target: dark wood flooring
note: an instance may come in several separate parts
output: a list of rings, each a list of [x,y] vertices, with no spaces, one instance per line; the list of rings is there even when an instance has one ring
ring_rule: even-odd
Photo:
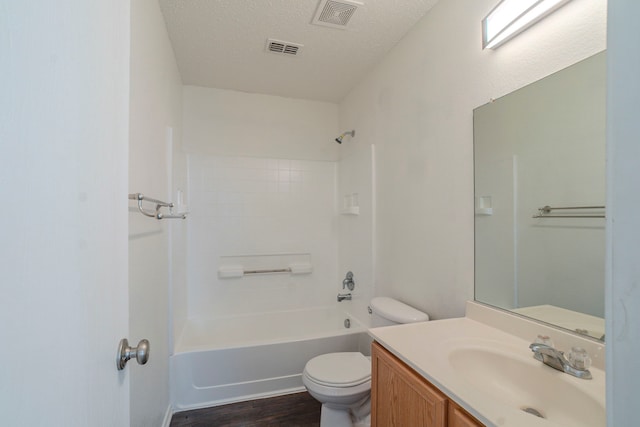
[[[214,407],[174,413],[169,427],[315,427],[319,427],[321,404],[307,393],[308,392],[299,393]]]

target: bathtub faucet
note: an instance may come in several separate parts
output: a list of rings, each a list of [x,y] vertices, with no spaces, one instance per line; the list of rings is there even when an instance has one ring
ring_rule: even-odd
[[[340,302],[344,300],[351,300],[352,298],[352,294],[350,293],[344,294],[340,294],[340,292],[337,296],[337,301]]]
[[[348,287],[349,291],[353,291],[355,287],[355,282],[353,279],[353,273],[350,271],[348,271],[342,283],[342,288],[344,289]]]

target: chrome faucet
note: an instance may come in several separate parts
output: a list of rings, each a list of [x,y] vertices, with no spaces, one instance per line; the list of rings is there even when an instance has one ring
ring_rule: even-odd
[[[353,279],[353,273],[350,271],[348,271],[342,283],[342,285],[343,289],[347,288],[351,291],[353,291],[355,287],[355,282]]]
[[[344,300],[351,300],[352,298],[352,294],[350,293],[344,294],[340,294],[340,292],[337,296],[337,301],[340,302]]]
[[[534,358],[553,368],[579,378],[586,379],[592,379],[592,375],[588,369],[592,361],[584,349],[577,347],[573,347],[569,355],[568,359],[564,356],[564,352],[558,350],[546,344],[538,343],[532,343],[529,347],[534,353]]]

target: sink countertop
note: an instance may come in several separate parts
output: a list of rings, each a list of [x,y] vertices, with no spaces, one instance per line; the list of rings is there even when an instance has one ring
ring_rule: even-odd
[[[484,390],[470,383],[466,376],[455,369],[449,359],[450,353],[456,349],[465,348],[490,348],[494,351],[500,352],[526,366],[527,372],[539,377],[541,375],[551,378],[549,386],[551,395],[554,388],[551,382],[562,381],[565,388],[578,387],[586,396],[604,407],[605,393],[605,375],[603,370],[590,367],[593,379],[587,380],[576,378],[547,366],[533,358],[529,345],[533,340],[529,341],[468,317],[369,329],[369,334],[384,347],[437,387],[450,398],[487,426],[514,427],[566,427],[566,423],[559,423],[552,420],[539,418],[498,400]],[[592,419],[594,426],[605,426],[604,419]],[[561,346],[561,350],[569,350]]]

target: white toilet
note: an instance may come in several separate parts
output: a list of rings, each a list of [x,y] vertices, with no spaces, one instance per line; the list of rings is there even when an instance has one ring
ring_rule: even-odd
[[[317,400],[322,403],[320,427],[362,427],[369,426],[370,414],[371,366],[370,359],[359,352],[346,352],[342,353],[329,353],[315,357],[308,361],[303,372],[303,382],[309,393]],[[386,297],[377,297],[372,299],[370,306],[372,310],[372,327],[420,322],[429,320],[428,315],[394,299]]]

